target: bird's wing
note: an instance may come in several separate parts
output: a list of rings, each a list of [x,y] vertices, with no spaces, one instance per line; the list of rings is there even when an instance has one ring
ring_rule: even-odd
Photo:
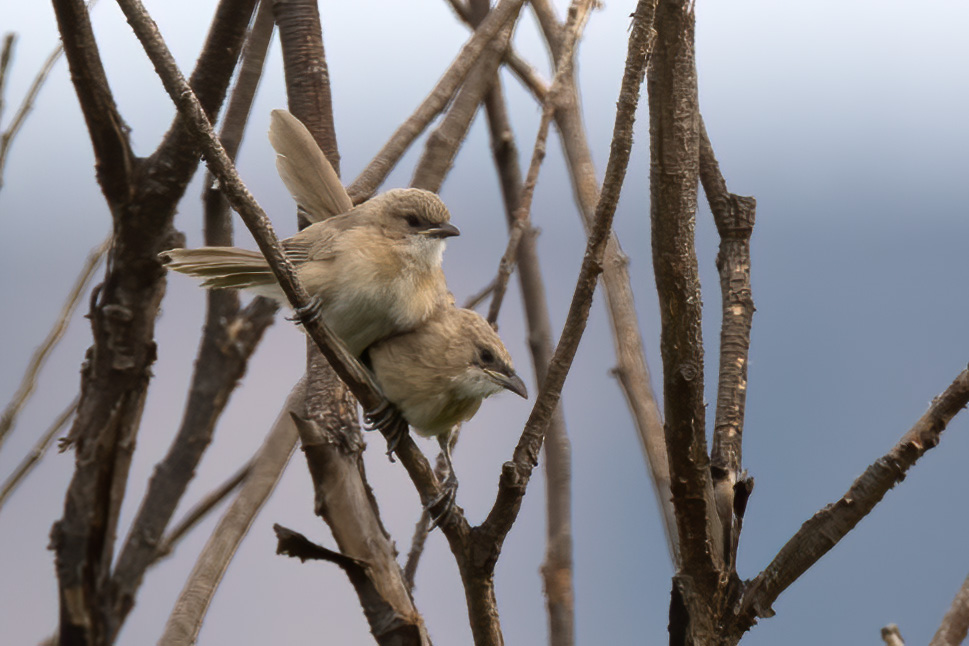
[[[349,230],[369,224],[370,218],[353,214],[343,214],[311,225],[290,238],[283,240],[282,245],[287,255],[294,262],[298,264],[310,261],[323,261],[333,259],[339,252],[337,240]]]
[[[351,209],[353,205],[341,181],[305,125],[287,110],[272,110],[269,139],[277,154],[276,164],[279,175],[297,203],[302,207],[313,222],[320,222],[332,216],[345,213]]]

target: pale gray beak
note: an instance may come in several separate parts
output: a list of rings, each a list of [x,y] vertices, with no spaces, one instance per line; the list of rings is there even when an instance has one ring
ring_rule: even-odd
[[[492,380],[503,388],[508,390],[526,399],[528,398],[527,389],[525,384],[521,378],[514,372],[508,375],[492,370],[486,370],[486,372]]]
[[[461,235],[459,229],[450,223],[444,223],[438,226],[430,228],[420,231],[420,234],[425,236],[437,238],[444,238]]]

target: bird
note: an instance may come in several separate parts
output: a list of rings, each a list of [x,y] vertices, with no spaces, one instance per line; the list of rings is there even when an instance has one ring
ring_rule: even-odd
[[[278,165],[283,179],[311,219],[321,219],[280,244],[296,268],[299,279],[314,300],[308,308],[296,312],[298,321],[318,314],[356,357],[373,343],[388,336],[413,329],[437,310],[454,305],[441,266],[446,238],[459,235],[459,229],[450,223],[450,213],[436,193],[414,188],[390,190],[355,207],[338,197],[343,187],[316,144],[296,117],[278,115],[276,110],[270,137],[280,156]],[[232,247],[204,247],[196,249],[170,249],[158,255],[168,269],[202,279],[203,288],[239,288],[289,304],[261,253]],[[331,211],[350,205],[349,211],[334,216]],[[318,167],[324,163],[329,173]]]
[[[387,401],[397,409],[419,436],[436,438],[443,453],[448,472],[440,495],[428,505],[428,510],[441,506],[441,511],[434,514],[432,527],[443,522],[453,507],[457,486],[457,480],[451,459],[451,436],[456,427],[474,416],[484,399],[505,389],[527,399],[527,387],[515,371],[511,357],[497,333],[483,317],[472,310],[451,306],[437,312],[412,331],[392,336],[374,344],[364,354],[363,360],[372,371]],[[371,426],[389,431],[388,453],[393,452],[408,426],[388,421],[385,409],[368,412]]]

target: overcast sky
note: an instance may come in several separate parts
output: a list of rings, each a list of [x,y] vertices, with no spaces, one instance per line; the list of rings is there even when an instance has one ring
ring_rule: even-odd
[[[696,6],[700,100],[706,124],[731,191],[758,198],[752,269],[754,316],[743,462],[756,481],[738,556],[741,577],[754,577],[807,518],[842,494],[857,475],[892,446],[969,361],[969,221],[966,208],[969,5],[959,1],[700,2]],[[967,504],[969,421],[964,412],[895,492],[774,604],[777,615],[751,630],[745,644],[877,643],[881,626],[895,621],[910,644],[928,642],[969,569]],[[616,361],[600,293],[563,396],[573,450],[577,643],[649,644],[665,642],[671,568],[638,439],[610,369]],[[10,398],[87,253],[109,230],[110,217],[95,181],[91,148],[63,59],[55,68],[10,156],[0,194],[1,402]],[[351,180],[429,90],[468,35],[442,0],[323,2],[321,7],[344,177]],[[271,523],[281,522],[332,548],[334,542],[312,511],[312,492],[302,457],[297,455],[227,573],[199,643],[372,643],[358,603],[341,570],[326,564],[302,564],[275,555]],[[0,513],[0,627],[6,644],[35,644],[57,625],[56,584],[47,539],[73,468],[72,454],[51,454]],[[278,320],[256,355],[188,494],[189,504],[224,479],[255,450],[303,368],[303,340],[290,324]],[[171,279],[158,328],[159,353],[121,525],[129,523],[153,467],[178,426],[203,316],[204,295],[191,280],[177,275]],[[491,280],[505,243],[503,216],[483,119],[478,120],[441,193],[463,235],[450,241],[444,267],[459,302]],[[152,152],[173,116],[170,102],[114,3],[102,0],[93,17],[109,78],[139,155]],[[497,567],[497,595],[507,644],[544,644],[546,624],[538,570],[544,551],[543,485],[536,476]],[[585,243],[554,133],[533,206],[555,331],[564,320]],[[589,137],[600,176],[606,160],[633,1],[610,0],[589,22],[578,63]],[[480,522],[492,504],[500,466],[510,455],[532,402],[500,395],[486,402],[457,447],[458,500],[472,522]],[[643,108],[616,226],[630,264],[654,384],[661,383],[656,299],[649,254],[647,121]],[[78,391],[78,367],[91,338],[87,322],[77,316],[41,379],[37,394],[0,452],[0,478],[5,478],[53,417]],[[276,174],[265,133],[270,109],[286,106],[278,45],[274,43],[239,163],[242,176],[284,236],[296,231],[292,203]],[[470,644],[463,592],[446,542],[434,532],[417,580],[417,603],[437,644]],[[215,523],[213,517],[193,532],[171,559],[148,575],[119,643],[154,644],[193,561]],[[0,29],[20,33],[1,128],[58,37],[49,3],[0,3]],[[382,439],[368,436],[367,468],[386,524],[405,554],[420,505],[402,468],[384,459]],[[146,3],[185,71],[192,68],[215,2],[150,0]],[[715,401],[719,311],[715,229],[705,207],[698,215],[697,236],[704,299],[709,417]],[[513,78],[505,77],[518,143],[526,165],[540,112]],[[513,282],[500,330],[522,374],[532,383],[517,287]],[[176,223],[192,245],[200,244],[200,180],[196,180],[181,204]],[[548,78],[548,61],[529,10],[514,42]],[[386,186],[405,186],[420,149],[405,158]],[[237,243],[254,246],[240,223]]]

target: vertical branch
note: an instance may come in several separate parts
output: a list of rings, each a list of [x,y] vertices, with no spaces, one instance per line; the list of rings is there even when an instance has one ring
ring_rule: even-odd
[[[718,513],[724,533],[724,553],[728,564],[735,564],[741,521],[752,480],[742,483],[742,437],[747,386],[747,369],[751,324],[754,310],[750,279],[750,239],[754,225],[756,201],[752,198],[729,193],[701,117],[699,128],[699,173],[721,240],[717,261],[722,297],[722,313],[718,391],[711,457],[711,465]],[[738,500],[734,490],[742,492]]]
[[[650,208],[654,270],[661,313],[661,350],[663,359],[665,432],[681,561],[675,581],[686,608],[690,639],[702,644],[714,629],[711,610],[722,564],[722,545],[714,503],[705,436],[703,390],[703,353],[701,331],[701,299],[694,242],[699,154],[696,72],[694,56],[694,17],[689,2],[659,2],[656,15],[657,44],[648,79],[651,157]]]

